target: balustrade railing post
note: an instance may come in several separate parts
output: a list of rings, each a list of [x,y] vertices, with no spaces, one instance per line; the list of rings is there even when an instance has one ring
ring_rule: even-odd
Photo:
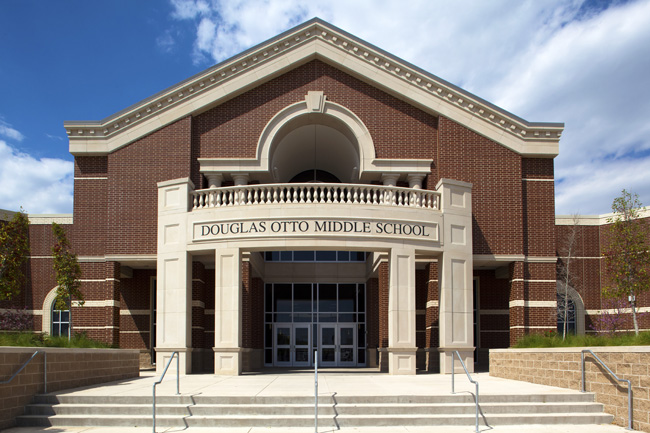
[[[192,210],[197,210],[216,207],[223,207],[290,203],[295,204],[330,203],[354,205],[376,205],[421,208],[439,210],[439,193],[435,191],[389,186],[357,184],[317,184],[305,183],[303,184],[279,184],[236,186],[213,188],[194,191],[190,197]]]

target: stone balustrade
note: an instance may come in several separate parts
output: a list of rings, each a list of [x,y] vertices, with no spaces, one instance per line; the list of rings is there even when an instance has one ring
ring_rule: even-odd
[[[439,210],[440,192],[419,189],[376,185],[325,183],[293,183],[289,184],[270,184],[237,186],[205,189],[192,192],[193,210],[221,207],[280,204],[322,204],[375,205],[409,207]]]

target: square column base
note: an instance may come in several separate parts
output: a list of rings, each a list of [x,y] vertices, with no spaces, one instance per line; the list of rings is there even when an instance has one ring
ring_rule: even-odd
[[[192,365],[191,349],[187,348],[162,348],[156,347],[155,349],[156,357],[155,355],[156,365],[156,374],[161,376],[170,359],[172,358],[173,352],[178,352],[178,360],[179,372],[181,375],[186,374],[190,374]],[[172,373],[176,374],[177,361],[175,355],[168,369],[167,374]]]
[[[417,348],[388,348],[389,374],[394,375],[416,375],[416,358]]]
[[[464,373],[463,367],[454,353],[455,351],[459,352],[460,356],[470,374],[474,372],[474,347],[457,347],[445,348],[441,347],[438,349],[440,352],[440,374],[451,374],[452,370],[452,360],[454,365],[455,373]]]
[[[214,355],[214,374],[219,375],[241,375],[242,371],[242,348],[221,348],[213,347]]]

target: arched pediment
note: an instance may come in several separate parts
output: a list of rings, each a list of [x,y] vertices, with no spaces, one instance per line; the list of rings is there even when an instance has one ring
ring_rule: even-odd
[[[205,176],[216,175],[226,177],[241,173],[247,174],[250,178],[264,182],[285,182],[297,174],[309,168],[320,169],[331,172],[344,182],[368,182],[372,180],[380,180],[382,174],[393,173],[405,178],[407,174],[424,175],[430,173],[431,159],[377,159],[374,144],[370,133],[361,119],[349,109],[339,104],[329,101],[323,91],[309,91],[303,101],[290,105],[282,109],[272,117],[263,130],[257,143],[256,158],[252,159],[208,158],[199,158],[200,170]]]

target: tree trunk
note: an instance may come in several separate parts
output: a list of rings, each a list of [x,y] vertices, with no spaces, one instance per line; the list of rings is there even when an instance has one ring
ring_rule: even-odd
[[[630,299],[634,299],[630,302],[632,313],[634,327],[636,337],[637,336],[639,335],[639,329],[636,311],[636,304],[634,296]]]

